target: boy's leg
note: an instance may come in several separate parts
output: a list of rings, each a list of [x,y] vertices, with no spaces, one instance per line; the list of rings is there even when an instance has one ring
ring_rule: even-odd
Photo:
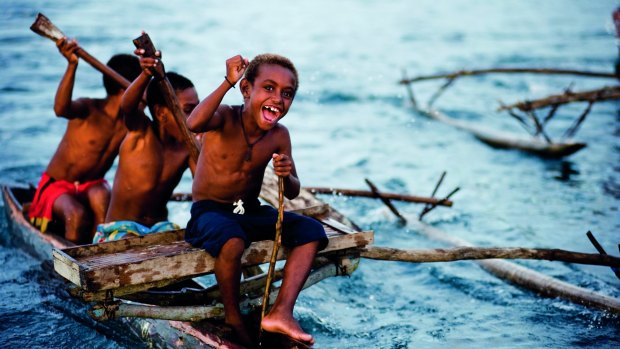
[[[91,214],[77,198],[69,194],[62,194],[54,201],[53,208],[53,214],[63,220],[65,228],[65,238],[77,244],[92,243],[92,237],[90,234],[91,218]]]
[[[296,247],[291,250],[284,269],[284,276],[280,291],[272,309],[264,318],[261,325],[265,331],[282,333],[296,340],[312,344],[314,340],[311,335],[303,331],[293,316],[293,309],[298,296],[308,276],[319,245],[319,241],[314,241]]]
[[[98,225],[105,222],[105,218],[109,204],[111,194],[107,184],[103,183],[99,183],[91,186],[86,190],[86,196],[93,213],[93,234],[94,234]]]
[[[245,247],[244,241],[240,238],[230,238],[222,247],[219,254],[216,259],[214,269],[225,311],[225,323],[232,327],[236,332],[241,343],[248,347],[253,347],[253,343],[249,334],[243,323],[241,313],[239,307],[239,293],[241,273],[241,257],[244,251]]]

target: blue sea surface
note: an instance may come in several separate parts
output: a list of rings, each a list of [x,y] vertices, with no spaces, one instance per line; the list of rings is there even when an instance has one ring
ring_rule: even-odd
[[[288,115],[281,121],[290,129],[297,169],[303,185],[363,189],[367,177],[385,191],[429,196],[442,172],[448,171],[439,196],[459,186],[452,208],[437,208],[423,220],[448,234],[481,246],[558,248],[592,253],[596,252],[584,234],[590,229],[609,253],[617,255],[620,238],[620,104],[616,101],[596,103],[574,139],[589,144],[584,150],[562,160],[545,159],[517,151],[493,149],[466,133],[413,112],[405,88],[398,84],[405,70],[408,77],[491,67],[561,68],[611,72],[619,52],[611,15],[618,1],[564,0],[340,1],[319,0],[302,2],[266,1],[55,1],[3,0],[0,4],[0,184],[36,184],[64,132],[66,121],[53,115],[54,94],[67,64],[52,42],[28,30],[40,11],[102,62],[116,53],[133,51],[132,39],[145,29],[162,52],[165,66],[192,79],[202,99],[224,80],[226,58],[239,54],[250,58],[265,51],[288,55],[300,71],[300,90]],[[417,264],[363,260],[352,277],[330,278],[302,292],[295,309],[296,318],[316,339],[318,348],[620,348],[620,316],[540,295],[493,277],[471,261]],[[64,282],[56,278],[48,262],[38,260],[12,244],[4,215],[0,219],[0,348],[137,348],[143,343],[114,322],[98,323],[87,317],[86,307],[68,295]],[[486,75],[459,79],[435,104],[452,117],[526,136],[514,118],[496,111],[501,101],[506,104],[561,93],[569,87],[576,92],[618,83],[611,79],[520,74],[516,75]],[[375,245],[403,248],[431,248],[447,246],[418,234],[413,225],[402,225],[378,200],[321,195],[323,199],[361,226],[375,231]],[[620,282],[608,268],[541,261],[515,261],[542,273],[615,298],[620,297]],[[104,97],[100,74],[83,61],[79,66],[73,96]],[[587,106],[581,103],[561,107],[546,129],[557,140]],[[418,100],[425,102],[444,81],[429,81],[413,85]],[[188,219],[189,204],[171,205],[172,219],[183,226]],[[413,222],[422,205],[395,203],[400,212]],[[242,102],[239,90],[231,90],[224,100],[230,104]],[[191,175],[186,173],[177,191],[191,190]]]

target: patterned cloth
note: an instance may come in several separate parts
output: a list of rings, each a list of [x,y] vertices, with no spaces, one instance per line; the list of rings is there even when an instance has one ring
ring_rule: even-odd
[[[132,221],[116,221],[98,225],[97,230],[93,238],[93,243],[98,243],[118,240],[134,236],[146,235],[152,233],[161,232],[180,229],[180,228],[177,224],[167,221],[159,222],[149,228],[139,223]]]
[[[71,182],[64,180],[56,180],[44,172],[41,177],[32,203],[30,207],[28,215],[31,223],[43,232],[47,230],[48,223],[52,220],[54,203],[58,197],[64,194],[77,195],[84,193],[91,187],[98,184],[107,183],[106,179],[100,179],[89,181],[83,183],[77,182]]]

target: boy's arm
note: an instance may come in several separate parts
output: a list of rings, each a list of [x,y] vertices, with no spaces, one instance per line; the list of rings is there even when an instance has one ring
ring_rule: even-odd
[[[196,133],[216,129],[222,125],[223,119],[222,115],[218,113],[218,109],[225,95],[241,78],[248,64],[248,60],[239,55],[229,58],[226,62],[226,76],[222,82],[211,94],[198,104],[187,119],[186,123],[189,130]]]
[[[130,131],[141,129],[147,124],[148,120],[141,107],[140,104],[145,91],[152,77],[152,73],[150,69],[158,64],[158,59],[141,57],[140,60],[140,64],[142,68],[142,72],[130,85],[125,91],[122,97],[120,107],[126,127]],[[139,55],[143,53],[143,50],[138,49],[134,52]]]
[[[81,118],[88,116],[89,109],[87,99],[79,99],[72,102],[72,94],[74,86],[76,71],[78,66],[79,60],[75,52],[79,47],[75,40],[68,40],[64,37],[55,42],[61,54],[67,59],[68,63],[67,68],[61,80],[55,97],[54,110],[56,115],[64,117],[68,119]]]
[[[301,186],[297,174],[292,154],[292,150],[290,136],[287,129],[283,127],[282,128],[283,135],[277,137],[282,141],[279,152],[272,155],[274,170],[275,174],[278,176],[284,177],[284,194],[290,201],[299,195]]]

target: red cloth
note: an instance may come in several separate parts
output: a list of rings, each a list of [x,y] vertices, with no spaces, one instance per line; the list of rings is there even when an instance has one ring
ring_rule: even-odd
[[[29,217],[32,224],[43,232],[47,230],[48,223],[52,220],[53,212],[53,205],[57,198],[64,194],[76,195],[84,193],[87,189],[95,185],[108,182],[104,179],[100,179],[89,181],[84,183],[76,182],[72,183],[65,180],[56,180],[44,172],[40,180],[32,203],[29,210]]]

